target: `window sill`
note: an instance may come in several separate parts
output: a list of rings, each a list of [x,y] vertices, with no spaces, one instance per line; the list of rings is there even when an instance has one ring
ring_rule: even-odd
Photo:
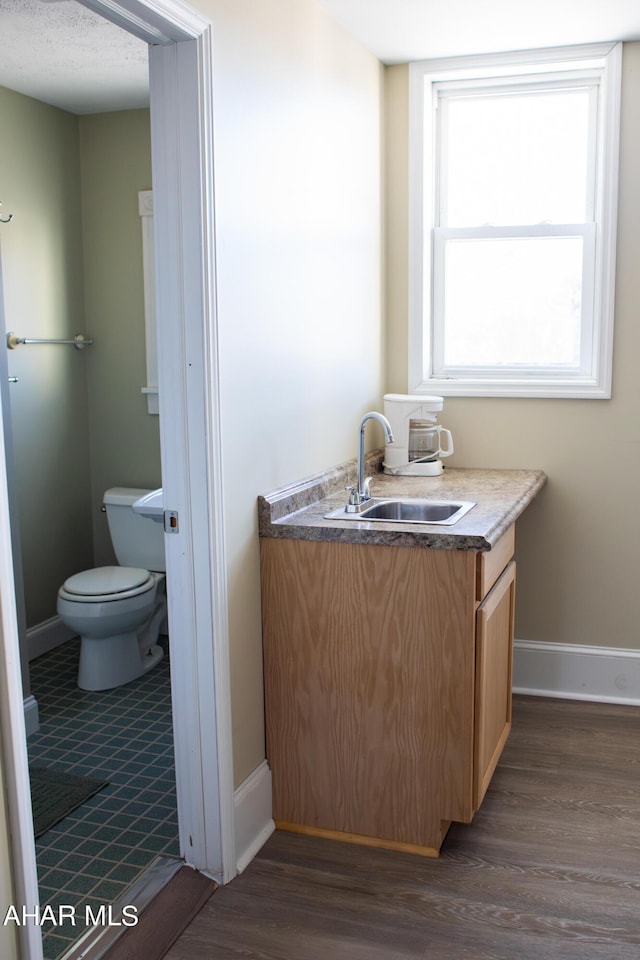
[[[611,399],[611,384],[602,384],[592,380],[581,380],[558,382],[550,379],[530,380],[505,380],[441,379],[434,378],[424,380],[409,389],[412,394],[434,394],[443,396],[478,397],[590,399]]]

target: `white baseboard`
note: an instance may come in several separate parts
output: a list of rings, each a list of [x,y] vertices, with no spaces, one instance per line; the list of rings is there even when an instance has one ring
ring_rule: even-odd
[[[271,772],[265,759],[235,790],[234,799],[236,861],[238,873],[242,872],[276,828],[272,818],[272,795]]]
[[[38,703],[34,696],[30,695],[24,699],[24,710],[26,733],[27,737],[38,732],[40,728]]]
[[[640,705],[640,651],[628,649],[534,642],[516,640],[514,646],[513,692],[521,694],[624,704]]]
[[[74,632],[61,621],[59,617],[55,616],[27,630],[27,639],[28,657],[30,661],[53,649],[75,636]]]

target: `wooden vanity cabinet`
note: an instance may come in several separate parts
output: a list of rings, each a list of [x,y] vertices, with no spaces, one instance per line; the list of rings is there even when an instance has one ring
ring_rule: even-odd
[[[279,828],[436,856],[451,820],[469,822],[482,800],[510,728],[514,590],[513,527],[489,553],[267,538],[261,539],[261,552],[267,755],[272,772],[274,820]]]

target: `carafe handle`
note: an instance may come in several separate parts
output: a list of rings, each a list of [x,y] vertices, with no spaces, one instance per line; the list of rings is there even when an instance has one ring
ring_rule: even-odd
[[[444,457],[449,456],[454,453],[454,446],[451,432],[447,429],[441,426],[440,431],[440,447],[439,454]],[[442,439],[446,433],[447,444],[446,449],[442,449]]]

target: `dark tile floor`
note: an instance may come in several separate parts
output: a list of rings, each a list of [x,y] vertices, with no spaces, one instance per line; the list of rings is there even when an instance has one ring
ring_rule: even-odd
[[[108,786],[35,841],[41,906],[73,905],[76,909],[77,927],[68,922],[55,928],[47,922],[42,927],[45,958],[56,959],[85,931],[80,921],[88,903],[96,914],[98,907],[118,900],[158,855],[179,857],[172,730],[169,662],[167,657],[147,675],[123,687],[103,692],[82,692],[76,685],[79,649],[77,638],[34,660],[30,665],[32,692],[39,704],[40,731],[27,739],[30,762],[110,781]]]

